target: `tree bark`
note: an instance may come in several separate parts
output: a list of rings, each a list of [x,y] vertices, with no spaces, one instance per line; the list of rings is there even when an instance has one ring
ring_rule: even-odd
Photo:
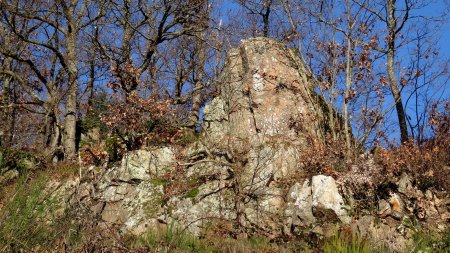
[[[346,1],[347,9],[347,23],[348,29],[346,38],[347,42],[346,59],[346,82],[344,96],[343,107],[342,111],[344,127],[344,133],[347,151],[350,152],[351,148],[351,139],[350,135],[351,131],[351,128],[349,128],[350,123],[348,117],[348,103],[350,100],[350,94],[352,82],[353,71],[352,48],[352,35],[353,29],[351,13],[351,8],[349,0]]]
[[[197,63],[195,67],[195,75],[196,73],[195,83],[193,91],[192,104],[191,114],[188,123],[188,127],[195,129],[199,121],[199,114],[201,103],[201,92],[203,87],[204,75],[204,67],[206,59],[206,55],[204,41],[205,34],[202,32],[196,40],[196,49],[198,53],[198,58]]]
[[[266,10],[264,14],[263,15],[263,35],[264,37],[268,37],[269,35],[269,18],[271,10],[271,2],[273,1],[270,1],[266,7]]]
[[[394,98],[395,105],[397,113],[398,120],[400,132],[400,139],[402,143],[408,140],[408,132],[407,127],[406,116],[403,105],[401,96],[401,92],[398,86],[395,74],[395,43],[396,31],[395,8],[395,0],[388,0],[388,22],[389,36],[388,41],[387,64],[387,69],[389,81],[391,92]]]
[[[77,151],[76,144],[76,118],[77,106],[78,80],[77,59],[76,46],[77,32],[77,28],[72,15],[74,12],[74,7],[75,6],[71,5],[66,16],[68,22],[68,26],[66,39],[67,55],[68,88],[66,99],[64,133],[64,143],[63,141],[64,148],[65,158],[72,159],[75,155]]]
[[[343,120],[344,126],[344,133],[347,151],[350,150],[351,146],[350,133],[348,115],[348,103],[350,98],[350,94],[349,93],[351,88],[352,78],[352,57],[351,53],[352,47],[351,43],[350,34],[347,38],[346,62],[346,88],[344,93],[344,97],[342,113]]]
[[[3,137],[2,135],[3,142],[0,144],[6,147],[10,147],[12,143],[13,139],[15,122],[15,107],[9,106],[13,101],[14,91],[13,87],[14,83],[12,81],[12,77],[8,75],[5,75],[3,80],[4,84],[4,91],[3,96],[5,101],[6,109],[4,110],[5,122],[3,130]],[[8,57],[5,61],[5,70],[10,71],[12,59]]]

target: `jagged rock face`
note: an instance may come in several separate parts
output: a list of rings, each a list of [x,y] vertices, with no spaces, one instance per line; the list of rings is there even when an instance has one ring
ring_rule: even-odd
[[[263,229],[274,230],[281,229],[280,224],[290,226],[284,216],[286,205],[286,185],[283,185],[283,180],[297,173],[301,169],[300,149],[308,146],[308,139],[323,143],[326,126],[323,108],[320,101],[307,77],[307,72],[293,52],[280,42],[266,38],[256,38],[241,41],[240,47],[230,50],[219,79],[220,95],[212,100],[204,109],[203,147],[196,149],[193,153],[201,153],[203,149],[207,149],[207,155],[216,152],[223,158],[243,163],[240,169],[208,164],[190,167],[191,175],[212,171],[221,175],[222,183],[210,188],[204,193],[210,198],[221,197],[220,201],[215,201],[228,208],[218,208],[230,212],[219,214],[229,217],[237,217],[240,212],[246,219],[248,224],[258,224]],[[224,180],[230,170],[239,183],[242,202],[246,205],[241,207],[237,205],[232,192],[224,186],[237,184],[231,180]],[[312,212],[305,207],[305,213]],[[211,196],[210,192],[218,192]],[[308,218],[314,221],[314,216]]]
[[[219,80],[220,90],[220,96],[215,98],[210,104],[205,107],[204,115],[205,129],[209,136],[217,140],[230,136],[248,141],[254,144],[264,142],[273,137],[287,139],[295,143],[303,141],[307,136],[320,141],[323,137],[323,114],[321,110],[319,98],[314,92],[305,70],[299,59],[284,45],[277,41],[266,38],[255,38],[242,41],[239,47],[230,51]]]
[[[90,168],[83,179],[76,181],[78,187],[72,187],[74,181],[62,185],[60,193],[65,196],[68,190],[76,191],[76,202],[88,206],[95,217],[99,217],[99,225],[107,228],[118,227],[120,231],[141,234],[164,224],[175,224],[197,235],[213,221],[222,221],[274,235],[294,234],[305,229],[309,232],[326,234],[325,227],[335,228],[340,223],[349,223],[363,234],[386,241],[396,239],[400,249],[407,243],[392,224],[377,225],[372,215],[358,220],[349,215],[348,209],[352,207],[352,196],[359,195],[363,191],[374,198],[376,185],[372,182],[377,175],[385,177],[370,159],[362,166],[356,166],[336,181],[331,177],[323,175],[312,176],[310,180],[295,176],[302,172],[302,148],[308,148],[308,138],[321,143],[324,139],[324,114],[301,65],[285,46],[273,40],[262,38],[244,40],[239,47],[231,51],[221,75],[221,94],[204,109],[204,133],[201,140],[181,150],[174,147],[155,147],[126,153],[120,165],[110,168]],[[409,178],[405,175],[398,184],[399,195],[394,194],[398,200],[405,199],[404,193],[415,198],[415,206],[423,209],[424,218],[434,218],[438,221],[448,219],[448,201],[438,199],[431,192],[424,194],[413,188]],[[394,217],[394,223],[405,220],[404,210],[397,210],[392,197],[379,202],[379,217]],[[174,192],[168,189],[171,183],[183,190]]]
[[[339,210],[342,200],[335,186],[332,190],[333,203],[326,205],[327,191],[318,197],[317,205],[303,206],[301,200],[295,199],[293,204],[286,197],[286,191],[290,188],[282,182],[302,169],[298,146],[306,146],[307,138],[317,141],[323,141],[324,136],[323,123],[323,112],[302,65],[296,56],[284,45],[274,40],[265,38],[256,38],[242,41],[241,45],[229,53],[220,77],[220,96],[215,98],[204,110],[204,132],[202,140],[186,150],[186,158],[196,161],[186,167],[184,178],[185,182],[202,182],[194,186],[196,194],[186,197],[186,194],[170,196],[162,202],[164,186],[158,183],[165,173],[173,173],[176,169],[174,151],[169,148],[160,148],[149,151],[139,150],[127,154],[119,167],[109,170],[98,185],[96,192],[100,192],[96,199],[101,203],[93,208],[99,211],[103,221],[109,224],[122,224],[127,230],[138,231],[150,221],[155,222],[159,220],[168,224],[173,222],[186,227],[195,234],[200,233],[204,223],[219,219],[236,222],[245,227],[253,226],[259,229],[281,233],[283,229],[292,225],[298,214],[307,218],[307,225],[314,223],[313,208],[330,211],[340,218],[347,218],[344,210]],[[309,191],[307,202],[311,204],[315,200],[313,192]],[[308,192],[295,193],[296,198],[300,198]],[[314,189],[321,189],[319,185],[314,185]],[[291,206],[290,211],[286,211],[287,206]],[[334,183],[332,179],[326,182]]]

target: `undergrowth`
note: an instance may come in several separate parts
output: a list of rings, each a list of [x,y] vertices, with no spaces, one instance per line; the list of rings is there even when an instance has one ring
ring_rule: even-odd
[[[336,235],[326,240],[323,247],[323,252],[326,253],[386,253],[386,250],[377,248],[372,245],[369,241],[359,237],[355,235],[349,235],[338,233]]]
[[[0,211],[0,252],[15,252],[19,249],[29,251],[36,251],[36,246],[45,247],[47,242],[53,241],[56,235],[54,229],[49,225],[51,222],[51,212],[55,204],[54,200],[50,199],[44,191],[47,180],[43,175],[30,181],[28,177],[25,175],[20,178],[15,187],[13,196]]]
[[[413,238],[414,242],[413,247],[410,252],[413,253],[445,253],[450,252],[450,228],[447,228],[445,232],[442,235],[434,233],[431,233],[423,231],[419,231],[414,234]]]
[[[253,252],[263,253],[276,252],[296,252],[295,249],[300,247],[294,243],[283,245],[272,242],[266,237],[254,235],[246,238],[234,238],[228,235],[223,235],[219,236],[208,233],[203,234],[201,237],[197,237],[188,232],[188,231],[174,225],[169,225],[165,228],[156,229],[154,228],[149,230],[142,236],[135,238],[129,239],[131,250],[150,252],[164,252],[179,253],[184,252],[207,253],[218,252],[216,253]],[[300,251],[303,252],[310,252],[308,251]]]

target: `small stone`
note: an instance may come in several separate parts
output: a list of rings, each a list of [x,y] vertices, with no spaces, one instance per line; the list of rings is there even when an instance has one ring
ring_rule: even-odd
[[[380,215],[387,214],[385,213],[390,212],[390,204],[385,200],[383,199],[378,202],[378,214]]]
[[[88,184],[82,184],[79,189],[78,194],[78,198],[81,200],[89,196],[90,195],[90,191],[89,186]]]
[[[103,195],[103,199],[107,202],[116,202],[121,200],[124,199],[124,195],[120,194],[117,193],[117,186],[110,186],[104,191]]]
[[[150,150],[138,150],[127,153],[122,160],[121,166],[112,172],[112,177],[121,181],[135,181],[150,180],[153,178],[162,176],[168,171],[174,167],[175,160],[174,155],[172,149],[167,147]]]
[[[101,213],[105,205],[103,202],[100,202],[90,207],[90,209],[95,215],[100,213],[100,211]]]

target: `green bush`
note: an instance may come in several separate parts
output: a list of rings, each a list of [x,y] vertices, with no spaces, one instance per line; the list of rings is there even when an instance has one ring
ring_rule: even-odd
[[[22,150],[16,149],[10,149],[0,148],[0,154],[1,152],[0,161],[0,172],[5,169],[14,169],[18,171],[18,172],[22,174],[26,172],[30,169],[36,164],[37,160],[36,156],[28,152]]]

